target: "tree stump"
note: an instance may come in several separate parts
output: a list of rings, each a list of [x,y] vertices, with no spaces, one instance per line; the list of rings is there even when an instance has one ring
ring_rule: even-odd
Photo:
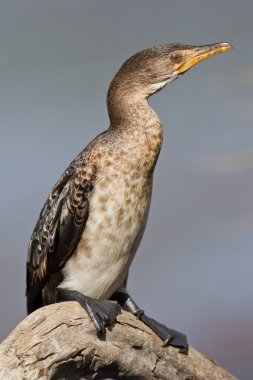
[[[70,380],[79,379],[134,379],[139,380],[143,379],[182,380],[235,380],[236,378],[223,369],[213,360],[203,355],[190,346],[188,355],[180,354],[176,348],[170,347],[163,347],[162,342],[152,331],[134,316],[124,311],[117,317],[117,322],[111,331],[107,330],[105,339],[101,340],[96,335],[95,329],[84,309],[77,302],[66,302],[51,305],[41,308],[24,319],[0,345],[0,379],[7,380],[13,380],[26,379],[30,380],[47,379],[53,380],[62,379]]]

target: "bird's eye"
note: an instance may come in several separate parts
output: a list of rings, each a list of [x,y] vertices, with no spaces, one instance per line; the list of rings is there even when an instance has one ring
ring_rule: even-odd
[[[182,57],[182,55],[180,53],[176,52],[172,52],[170,55],[170,60],[174,63],[179,63],[181,61]]]

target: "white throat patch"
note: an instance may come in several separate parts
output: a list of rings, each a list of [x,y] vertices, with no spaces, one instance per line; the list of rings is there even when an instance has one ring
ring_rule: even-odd
[[[174,77],[169,78],[162,82],[156,83],[152,85],[151,84],[151,89],[152,93],[153,93],[161,89],[167,85],[167,84],[171,82],[177,78],[177,76],[172,76]]]

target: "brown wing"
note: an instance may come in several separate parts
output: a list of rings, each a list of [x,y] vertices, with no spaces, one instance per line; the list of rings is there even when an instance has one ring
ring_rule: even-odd
[[[75,160],[64,173],[52,190],[42,210],[34,230],[29,244],[27,264],[27,288],[26,292],[27,298],[27,309],[29,313],[42,306],[42,290],[47,281],[50,276],[64,266],[64,265],[73,252],[79,241],[85,226],[88,216],[88,198],[89,194],[92,190],[91,175],[88,180],[85,169],[85,163],[78,162],[77,166]]]

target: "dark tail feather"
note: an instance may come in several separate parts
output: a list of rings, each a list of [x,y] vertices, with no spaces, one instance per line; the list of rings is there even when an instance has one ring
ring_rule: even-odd
[[[43,306],[42,294],[42,290],[44,285],[41,281],[36,281],[36,283],[35,284],[31,284],[30,273],[29,275],[29,270],[27,267],[27,286],[26,290],[27,304],[27,313],[29,314],[36,310],[37,309]]]

